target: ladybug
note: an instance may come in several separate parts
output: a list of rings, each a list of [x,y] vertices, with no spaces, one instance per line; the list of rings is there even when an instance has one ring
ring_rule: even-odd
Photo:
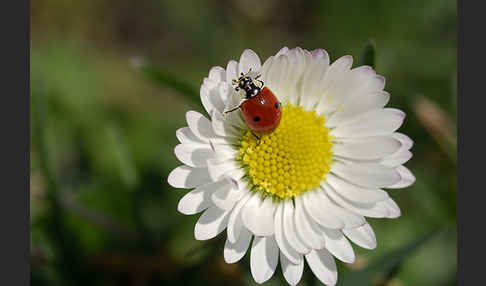
[[[279,124],[281,119],[281,104],[273,93],[269,88],[264,86],[264,81],[257,79],[261,76],[260,74],[253,78],[254,77],[249,76],[251,69],[245,74],[241,73],[237,80],[233,80],[233,85],[235,85],[235,89],[238,93],[242,89],[244,92],[245,100],[237,107],[224,112],[225,114],[241,108],[243,118],[255,137],[259,138],[254,132],[262,134],[268,134],[275,130]],[[258,81],[261,85],[257,86],[254,81]]]

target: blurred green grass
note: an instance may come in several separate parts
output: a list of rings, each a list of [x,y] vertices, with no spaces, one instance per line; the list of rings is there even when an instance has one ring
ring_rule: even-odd
[[[31,145],[31,268],[33,285],[77,285],[89,283],[93,285],[223,284],[254,285],[248,270],[247,256],[241,264],[227,265],[223,263],[221,236],[206,243],[193,239],[193,226],[198,217],[179,214],[176,209],[178,200],[186,192],[172,189],[166,182],[167,175],[178,163],[172,151],[176,143],[175,130],[185,125],[185,112],[191,109],[202,111],[202,105],[173,89],[156,84],[133,64],[142,60],[179,79],[197,91],[212,65],[225,66],[230,59],[238,59],[244,48],[254,49],[263,60],[283,47],[325,48],[333,60],[345,54],[352,54],[356,62],[370,38],[376,45],[375,61],[377,72],[387,78],[386,90],[391,94],[390,106],[404,110],[408,116],[400,131],[414,139],[413,158],[407,165],[417,177],[417,182],[409,189],[389,191],[402,209],[402,216],[396,220],[370,219],[378,240],[378,248],[370,251],[355,247],[359,260],[351,266],[340,264],[340,275],[363,267],[435,228],[446,229],[423,246],[404,262],[387,285],[454,285],[456,272],[456,198],[457,184],[454,140],[456,124],[456,1],[307,1],[187,1],[80,1],[40,0],[31,3],[31,84],[32,122]],[[307,270],[301,285],[317,283]],[[281,285],[283,280],[277,272],[268,284]],[[49,189],[53,184],[58,205],[53,204]],[[46,178],[42,168],[48,168],[53,180]],[[65,237],[73,239],[73,243],[58,243]],[[42,119],[34,113],[41,109]]]

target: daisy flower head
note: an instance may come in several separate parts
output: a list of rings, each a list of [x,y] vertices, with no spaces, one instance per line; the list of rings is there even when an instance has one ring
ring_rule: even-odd
[[[385,79],[368,66],[352,67],[352,56],[344,56],[331,63],[327,52],[322,49],[310,51],[299,48],[289,49],[284,47],[276,55],[269,57],[262,65],[259,57],[251,50],[245,50],[238,61],[230,61],[225,68],[219,66],[211,68],[200,89],[201,101],[210,118],[193,110],[186,113],[187,126],[176,131],[180,144],[175,147],[175,155],[183,164],[172,171],[168,177],[169,184],[177,188],[192,189],[179,201],[178,210],[187,215],[203,212],[195,226],[195,239],[210,240],[225,230],[227,235],[223,258],[228,263],[237,263],[249,250],[251,274],[257,283],[262,283],[271,278],[279,262],[286,281],[295,286],[301,279],[305,260],[316,277],[325,285],[335,285],[337,280],[336,258],[347,263],[352,263],[356,257],[349,241],[363,248],[372,249],[376,247],[376,237],[364,217],[383,218],[395,218],[400,216],[400,209],[383,188],[394,189],[410,186],[416,179],[403,164],[411,158],[412,140],[406,135],[396,132],[406,115],[398,109],[383,107],[388,103],[389,95],[384,89]],[[268,88],[280,102],[281,116],[278,126],[270,132],[256,135],[238,108],[235,112],[225,112],[239,106],[246,100],[233,84],[242,73],[260,81],[259,86]],[[267,116],[269,112],[262,112],[261,117]]]

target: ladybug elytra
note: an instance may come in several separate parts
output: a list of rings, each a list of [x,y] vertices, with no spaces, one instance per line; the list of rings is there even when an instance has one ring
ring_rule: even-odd
[[[244,75],[243,73],[233,82],[236,91],[244,90],[245,100],[237,107],[224,112],[226,113],[231,112],[241,108],[243,118],[246,123],[254,135],[258,138],[253,132],[264,134],[270,133],[276,129],[280,122],[281,118],[281,104],[273,93],[269,88],[264,86],[264,81],[257,79],[261,76],[260,74],[253,78],[254,77],[249,76],[250,71]],[[258,81],[261,85],[257,86],[254,81]]]

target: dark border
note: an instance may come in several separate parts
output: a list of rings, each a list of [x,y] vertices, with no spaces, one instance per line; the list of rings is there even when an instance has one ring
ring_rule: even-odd
[[[484,40],[485,30],[484,1],[478,1],[458,0],[458,140],[458,208],[458,285],[484,285],[484,260],[486,236],[484,229],[484,220],[486,207],[484,198],[486,191],[484,186],[485,170],[484,165],[485,153],[484,134],[486,118],[484,109],[486,74],[484,70],[486,45]],[[466,132],[470,138],[466,140]]]
[[[30,4],[28,0],[17,0],[15,1],[3,1],[0,11],[1,57],[1,105],[2,111],[0,117],[2,136],[0,141],[2,145],[2,161],[3,165],[1,185],[2,196],[0,210],[1,239],[0,250],[2,263],[0,281],[0,285],[30,285],[29,204],[29,164],[30,148],[29,81],[30,68],[29,31]]]

